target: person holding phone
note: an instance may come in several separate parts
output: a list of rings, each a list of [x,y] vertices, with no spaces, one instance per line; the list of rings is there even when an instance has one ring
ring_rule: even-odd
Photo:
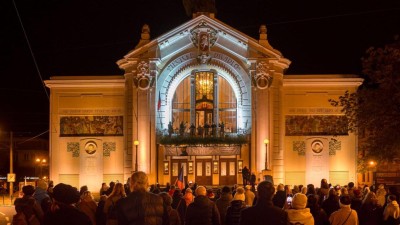
[[[301,193],[298,193],[293,196],[293,198],[289,196],[287,198],[287,203],[290,208],[286,210],[288,214],[288,221],[292,224],[313,225],[314,225],[314,219],[311,213],[309,208],[306,208],[307,202],[307,196]]]

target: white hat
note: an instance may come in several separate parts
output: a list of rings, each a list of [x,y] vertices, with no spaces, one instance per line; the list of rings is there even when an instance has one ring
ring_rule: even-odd
[[[245,195],[242,193],[240,193],[236,192],[234,196],[233,200],[238,200],[245,201]]]
[[[306,195],[301,193],[298,193],[294,195],[292,202],[292,207],[295,209],[302,209],[306,208],[307,202],[307,197]]]

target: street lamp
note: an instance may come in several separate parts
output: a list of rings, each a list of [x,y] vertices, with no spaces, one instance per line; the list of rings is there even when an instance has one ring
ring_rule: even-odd
[[[43,165],[48,161],[44,158],[40,159],[42,158],[36,158],[36,163],[38,163],[40,168],[40,172],[39,176],[40,180],[43,174],[42,173],[42,169]]]
[[[264,139],[265,149],[265,170],[268,170],[268,147],[269,141],[268,139]]]
[[[135,153],[136,157],[135,158],[135,172],[139,171],[138,170],[138,149],[139,141],[137,140],[134,141],[135,149]]]

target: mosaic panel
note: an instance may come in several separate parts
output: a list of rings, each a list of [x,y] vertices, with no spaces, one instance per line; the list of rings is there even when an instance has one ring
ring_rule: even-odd
[[[304,141],[293,141],[293,151],[297,151],[298,153],[298,155],[303,156],[305,155],[306,151],[306,145]]]
[[[60,116],[60,137],[65,137],[88,136],[123,136],[123,116]]]
[[[116,143],[114,142],[104,142],[103,145],[103,156],[106,157],[110,157],[111,151],[116,151]]]
[[[335,140],[330,140],[329,143],[329,155],[336,155],[336,151],[341,150],[341,141]]]
[[[80,147],[79,142],[67,142],[67,152],[72,152],[72,157],[79,157]]]
[[[290,115],[285,117],[285,136],[304,136],[327,135],[348,135],[348,125],[347,120],[345,116],[329,115],[311,115],[307,116],[299,115]]]

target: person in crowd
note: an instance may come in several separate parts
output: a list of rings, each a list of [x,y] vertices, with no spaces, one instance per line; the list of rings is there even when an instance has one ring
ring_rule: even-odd
[[[244,186],[248,184],[250,173],[249,169],[245,166],[244,167],[242,170],[243,183],[243,187]]]
[[[307,187],[306,186],[302,186],[301,191],[302,194],[306,194],[307,192]]]
[[[93,197],[90,191],[85,191],[81,196],[81,200],[77,205],[77,207],[89,217],[93,225],[96,225],[96,217],[97,203],[95,202]]]
[[[27,185],[22,188],[23,196],[22,198],[18,198],[14,201],[15,209],[17,213],[14,224],[23,224],[16,221],[21,221],[17,218],[20,214],[21,215],[25,218],[21,218],[30,224],[38,224],[42,223],[44,214],[41,207],[36,201],[33,195],[35,191],[35,187],[31,185]]]
[[[77,189],[69,185],[62,183],[58,183],[53,189],[53,204],[50,211],[45,214],[43,225],[72,225],[70,224],[78,225],[91,225],[92,223],[89,217],[79,209],[75,207],[75,204],[80,201],[80,195]]]
[[[212,189],[210,188],[211,189],[207,189],[207,196],[211,201],[215,202],[216,200],[215,194],[214,194]]]
[[[400,224],[400,212],[399,205],[396,200],[396,196],[394,195],[389,195],[387,199],[387,204],[384,210],[383,215],[383,224],[386,225],[396,225]]]
[[[251,187],[251,189],[254,193],[256,190],[255,191],[256,178],[256,174],[255,176],[254,172],[252,172],[249,179]]]
[[[312,184],[308,184],[307,187],[307,191],[306,196],[312,194],[317,194],[316,189],[315,191],[315,186]]]
[[[352,194],[353,192],[353,197],[352,199],[349,193],[349,195],[351,199],[351,208],[357,212],[359,215],[359,211],[361,207],[362,201],[361,191],[358,189],[353,189]]]
[[[153,225],[169,225],[169,219],[167,211],[163,201],[162,197],[149,192],[147,192],[148,184],[148,178],[146,174],[142,171],[138,171],[131,175],[130,183],[130,187],[131,193],[125,198],[120,199],[116,204],[117,210],[117,215],[118,225],[140,224]]]
[[[292,194],[295,195],[295,194],[300,192],[298,185],[294,185],[292,190]]]
[[[45,213],[50,209],[52,202],[50,197],[47,191],[48,189],[48,185],[46,181],[42,180],[38,180],[37,182],[37,186],[33,195],[38,205],[41,206],[43,213]]]
[[[378,187],[378,189],[376,191],[376,196],[378,204],[379,205],[383,207],[386,205],[386,201],[387,197],[386,196],[387,194],[384,184],[380,184]]]
[[[267,181],[263,181],[258,184],[257,189],[257,201],[255,205],[242,210],[239,224],[242,225],[288,225],[288,216],[286,211],[273,205],[272,200],[275,190],[273,183]]]
[[[187,208],[186,203],[186,201],[184,200],[180,189],[175,189],[175,190],[172,197],[172,202],[171,207],[176,210],[179,214],[180,216],[180,220],[183,221],[184,221]]]
[[[112,192],[116,183],[113,181],[112,180],[109,184],[109,187],[105,193],[108,197]]]
[[[343,195],[349,195],[347,187],[343,186],[342,188],[341,186],[340,192],[340,196]]]
[[[365,185],[363,189],[362,195],[363,197],[363,201],[365,199],[367,195],[370,191],[370,189],[368,185]]]
[[[227,186],[224,186],[221,191],[221,196],[216,200],[216,204],[219,212],[220,214],[220,220],[222,225],[225,225],[225,218],[227,209],[231,202],[233,198],[231,193],[231,189]]]
[[[307,197],[307,206],[305,207],[309,208],[312,215],[314,219],[314,224],[317,225],[329,225],[329,220],[327,215],[325,211],[320,207],[319,202],[319,196],[315,195],[310,195],[308,196]]]
[[[291,206],[292,207],[286,210],[288,214],[288,220],[290,224],[315,225],[314,224],[314,219],[311,213],[309,208],[306,208],[307,202],[307,196],[303,194],[299,193],[298,193],[293,196]]]
[[[349,195],[351,199],[355,198],[354,193],[355,188],[354,186],[354,182],[349,182],[347,186],[348,192]]]
[[[339,198],[337,193],[335,189],[331,188],[329,191],[328,196],[322,203],[321,207],[322,207],[329,217],[333,212],[339,210],[340,208],[339,202]]]
[[[96,225],[106,225],[107,220],[107,216],[105,212],[104,214],[104,209],[105,203],[107,199],[107,196],[105,195],[101,195],[99,199],[99,201],[97,205],[96,214]]]
[[[246,185],[245,190],[246,188],[245,193],[245,202],[246,206],[252,206],[255,198],[255,194],[251,191],[251,187],[250,185]]]
[[[376,196],[374,192],[370,192],[364,197],[358,216],[359,214],[359,219],[360,225],[379,225],[382,223],[382,219],[383,209],[382,207],[378,205],[378,202]]]
[[[331,225],[358,225],[358,216],[356,211],[351,209],[350,206],[351,200],[349,195],[342,195],[339,200],[340,204],[340,209],[332,213],[329,218],[329,221]]]
[[[171,185],[169,190],[168,193],[172,198],[173,196],[173,195],[176,189],[176,186],[175,185]]]
[[[225,220],[224,220],[226,225],[239,225],[241,211],[246,208],[245,201],[244,189],[242,187],[238,187],[234,197],[227,209],[226,212]]]
[[[329,185],[326,179],[324,178],[322,178],[320,184],[320,188],[319,188],[317,193],[319,197],[319,204],[322,204],[323,200],[325,200],[327,198],[329,191]]]
[[[100,196],[105,195],[106,195],[107,190],[109,189],[108,185],[104,182],[103,181],[101,188],[100,189],[100,193],[99,191],[100,195]]]
[[[185,193],[183,197],[185,201],[186,205],[187,206],[193,202],[194,201],[194,197],[192,189],[189,187],[187,188],[186,189]]]
[[[79,192],[81,197],[82,198],[85,192],[88,191],[88,186],[87,185],[83,185],[83,187],[82,185]]]
[[[117,221],[116,204],[119,200],[126,197],[125,189],[124,188],[122,183],[117,183],[114,187],[112,193],[107,197],[103,210],[104,214],[105,213],[107,221],[106,224],[109,225],[118,225]]]
[[[274,205],[280,208],[283,208],[285,204],[286,200],[286,193],[284,189],[284,185],[283,184],[279,184],[277,187],[277,190],[272,200]]]
[[[388,193],[386,195],[386,200],[388,196],[391,195],[395,195],[397,200],[397,202],[400,198],[400,194],[397,190],[397,187],[395,186],[390,186],[388,189]]]
[[[206,188],[203,186],[198,186],[195,192],[196,196],[193,203],[189,205],[186,212],[185,221],[185,225],[220,225],[220,217],[218,209],[215,203],[208,198]]]
[[[166,192],[161,192],[159,195],[163,198],[164,204],[167,210],[169,218],[169,225],[180,225],[182,224],[180,216],[177,210],[176,210],[171,207],[172,201],[172,199],[170,195]]]

